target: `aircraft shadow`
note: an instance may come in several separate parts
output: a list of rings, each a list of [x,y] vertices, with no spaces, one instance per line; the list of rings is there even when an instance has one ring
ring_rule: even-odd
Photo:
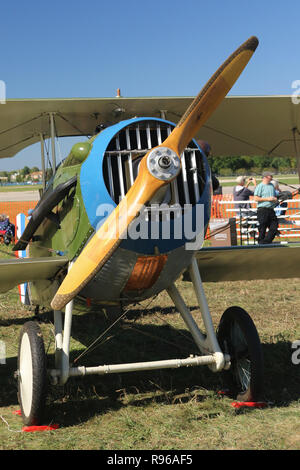
[[[156,370],[97,376],[87,376],[83,378],[71,378],[65,386],[49,386],[48,395],[48,405],[46,409],[46,422],[58,422],[64,426],[71,426],[85,421],[98,414],[104,414],[110,410],[116,410],[127,406],[124,397],[130,396],[130,406],[137,406],[156,402],[167,405],[191,400],[195,391],[200,389],[202,394],[197,394],[197,401],[204,400],[213,393],[226,387],[226,373],[213,373],[207,366],[187,368]],[[128,311],[127,318],[111,330],[103,343],[86,355],[77,360],[82,350],[71,349],[70,361],[76,364],[89,366],[169,359],[185,358],[192,354],[197,354],[197,348],[189,332],[180,329],[176,330],[168,325],[158,325],[150,322],[146,324],[141,322],[141,315],[150,314],[152,309]],[[291,357],[292,353],[291,344],[285,340],[272,344],[263,344],[263,349],[265,368],[265,400],[277,406],[287,406],[293,401],[299,399],[300,368],[292,363]],[[72,338],[84,345],[90,345],[107,326],[111,324],[112,318],[107,319],[95,312],[90,312],[88,322],[86,314],[73,316],[72,331]],[[0,366],[0,406],[19,406],[17,400],[17,384],[13,374],[17,367],[17,357],[7,359],[7,364]],[[162,316],[175,311],[172,307],[160,310]],[[48,355],[48,368],[54,367],[54,356]],[[43,317],[43,321],[47,322],[51,316],[46,313]],[[26,317],[22,322],[30,320]]]
[[[292,357],[293,350],[291,347],[291,342],[283,340],[275,343],[264,343],[262,346],[264,358],[264,377],[265,375],[264,385],[265,393],[267,401],[274,403],[274,405],[283,407],[289,405],[292,401],[299,400],[300,385],[300,364],[293,364]]]

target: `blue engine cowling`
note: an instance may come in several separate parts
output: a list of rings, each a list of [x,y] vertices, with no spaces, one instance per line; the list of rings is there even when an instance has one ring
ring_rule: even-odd
[[[147,298],[159,292],[175,281],[180,274],[189,264],[195,249],[201,247],[192,241],[197,235],[203,238],[210,218],[211,202],[211,173],[206,157],[194,139],[188,145],[182,156],[182,170],[174,182],[166,186],[162,192],[149,202],[147,216],[140,219],[140,223],[135,222],[135,226],[122,241],[119,247],[95,277],[82,292],[83,296],[95,298],[100,301],[122,301]],[[134,182],[138,172],[139,161],[150,149],[162,143],[175,126],[172,122],[154,118],[136,118],[120,122],[105,129],[94,139],[92,150],[82,166],[80,174],[80,183],[83,200],[90,223],[95,230],[103,223],[109,212],[113,210]],[[154,213],[149,209],[154,205]],[[135,271],[140,272],[137,278]]]

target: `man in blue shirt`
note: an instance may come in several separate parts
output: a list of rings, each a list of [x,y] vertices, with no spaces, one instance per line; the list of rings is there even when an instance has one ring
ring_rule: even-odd
[[[274,209],[278,201],[276,195],[275,188],[271,183],[272,175],[269,171],[262,174],[263,177],[262,182],[257,185],[254,192],[254,200],[257,201],[257,217],[259,225],[259,231],[258,244],[271,244],[278,231],[278,221]]]

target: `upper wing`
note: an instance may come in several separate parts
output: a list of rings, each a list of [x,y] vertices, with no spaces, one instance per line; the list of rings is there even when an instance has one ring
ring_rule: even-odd
[[[44,258],[21,258],[7,259],[0,260],[0,293],[3,293],[22,283],[29,281],[33,281],[50,280],[54,278],[60,270],[68,263],[68,259],[65,257],[46,257]]]
[[[216,112],[202,129],[201,138],[212,145],[212,155],[219,156],[248,155],[297,156],[297,147],[300,143],[300,107],[293,103],[293,96],[259,96],[237,97],[232,96],[225,99]]]
[[[30,145],[40,141],[41,133],[45,140],[51,136],[49,116],[52,112],[55,120],[55,129],[58,137],[77,136],[91,136],[95,134],[97,125],[102,124],[108,125],[137,116],[162,117],[167,105],[169,120],[177,121],[188,106],[192,102],[192,98],[103,98],[37,99],[7,99],[5,105],[0,106],[0,158],[12,157],[18,152]]]
[[[18,152],[28,146],[39,141],[41,133],[46,139],[50,137],[49,113],[54,114],[56,132],[58,137],[71,136],[90,136],[95,134],[98,123],[111,124],[134,116],[164,117],[171,121],[176,123],[192,101],[194,97],[169,97],[153,98],[140,98],[33,99],[23,100],[8,99],[5,105],[0,106],[0,158],[12,157]],[[287,155],[291,156],[295,155],[295,140],[300,145],[299,123],[300,117],[300,106],[293,104],[292,96],[250,96],[246,97],[230,96],[225,98],[223,102],[202,128],[197,137],[207,141],[212,145],[212,155]]]
[[[210,248],[204,248],[197,252],[196,257],[199,267],[201,278],[203,282],[216,282],[246,280],[272,279],[296,278],[300,277],[300,246],[270,246],[268,247],[255,245],[251,247],[245,246]],[[188,271],[184,275],[184,280],[189,280]]]

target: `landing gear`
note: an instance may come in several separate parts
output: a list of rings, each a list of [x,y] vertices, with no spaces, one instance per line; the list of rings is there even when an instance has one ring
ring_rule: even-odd
[[[189,270],[201,313],[204,329],[203,333],[199,328],[183,298],[175,285],[170,285],[167,290],[199,350],[199,354],[193,354],[185,358],[94,366],[90,367],[80,366],[70,366],[69,356],[73,308],[73,300],[66,305],[63,323],[62,311],[54,311],[55,341],[55,368],[48,371],[49,376],[54,384],[64,385],[70,377],[77,377],[89,375],[103,375],[118,373],[160,369],[198,366],[205,365],[215,372],[223,372],[228,374],[234,383],[237,400],[242,401],[259,401],[262,393],[263,375],[263,364],[260,340],[255,326],[249,315],[241,307],[230,307],[223,313],[217,334],[215,331],[202,283],[197,262],[193,257]],[[24,324],[21,334],[19,346],[18,369],[18,392],[23,420],[26,425],[39,425],[42,421],[42,416],[45,403],[47,381],[45,351],[40,328],[36,322],[31,321]]]
[[[37,425],[41,423],[44,407],[46,395],[46,362],[44,346],[42,335],[39,327],[36,322],[30,321],[25,323],[21,331],[19,344],[18,363],[18,397],[22,415],[23,421],[25,425]]]
[[[260,339],[255,326],[252,320],[246,311],[239,307],[234,306],[227,309],[224,313],[221,319],[217,336],[220,345],[225,354],[229,354],[231,361],[231,368],[225,373],[230,374],[233,387],[239,401],[258,401],[261,397],[263,386],[263,363]]]

